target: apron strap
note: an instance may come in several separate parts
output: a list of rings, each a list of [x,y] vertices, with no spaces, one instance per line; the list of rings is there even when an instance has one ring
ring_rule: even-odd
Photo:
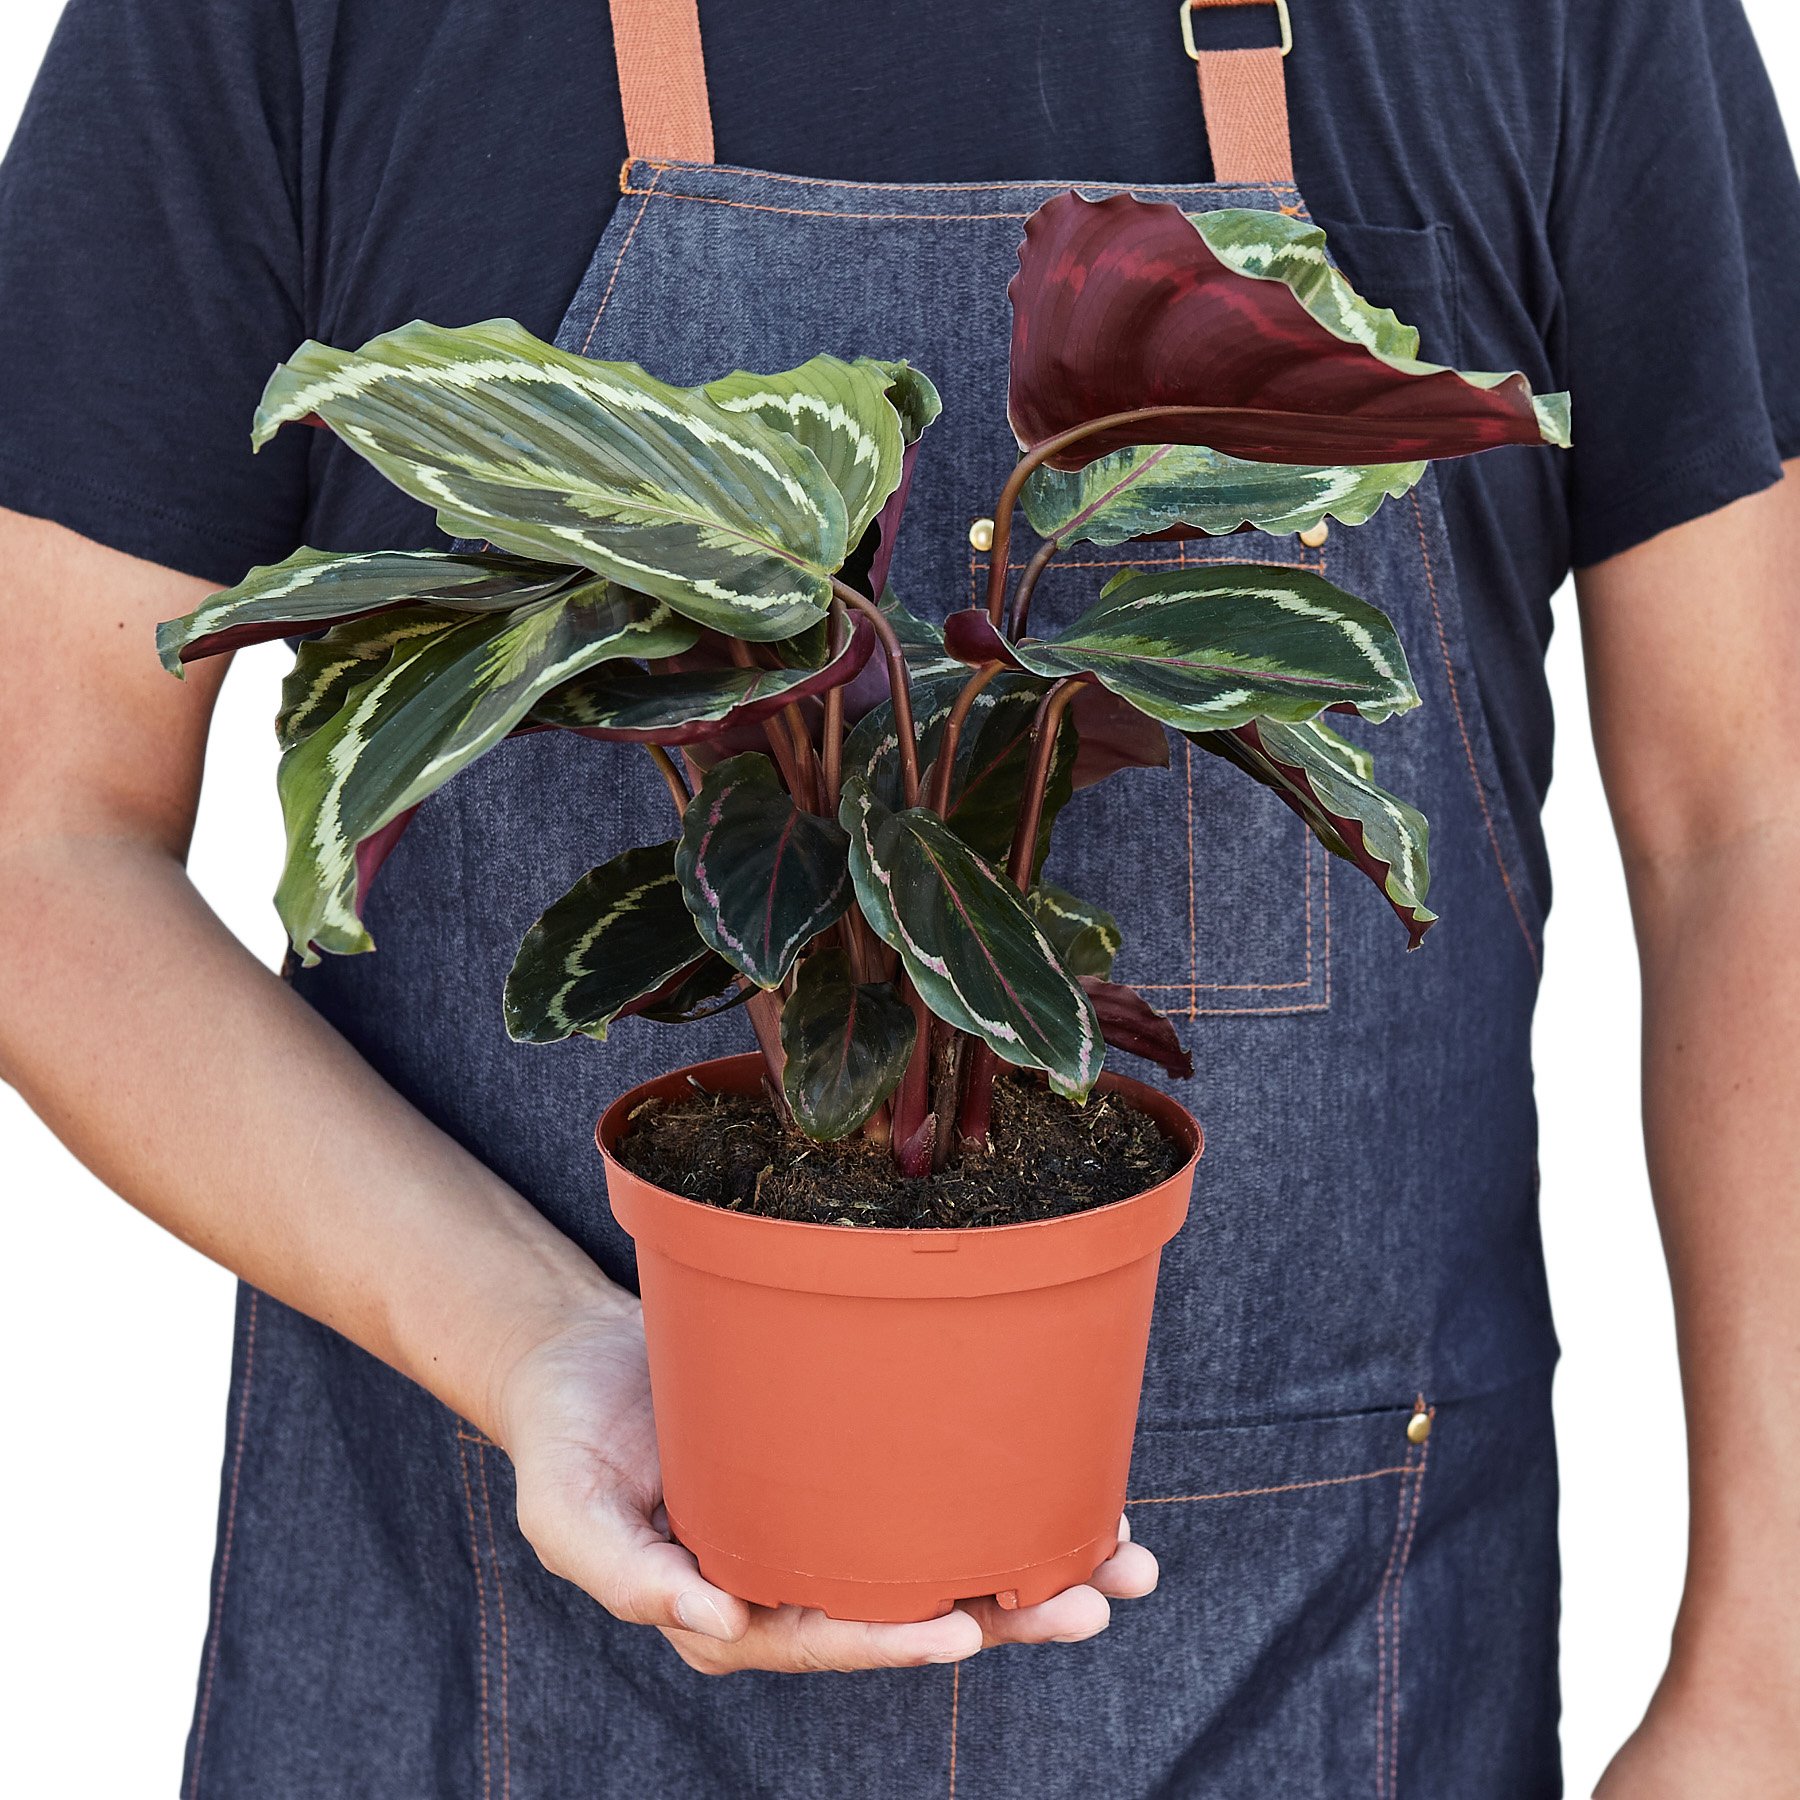
[[[714,158],[713,130],[696,0],[609,0],[628,152],[633,160],[672,160],[711,163]]]
[[[1196,63],[1215,182],[1229,185],[1292,186],[1294,175],[1284,63],[1293,41],[1287,0],[1181,0],[1180,20],[1185,48]],[[1194,10],[1273,3],[1282,33],[1279,48],[1202,51],[1194,41]]]
[[[1180,16],[1184,42],[1196,65],[1217,183],[1291,186],[1294,174],[1283,61],[1293,41],[1286,0],[1182,0]],[[713,134],[696,0],[609,0],[628,151],[633,159],[711,162],[714,156]],[[1202,51],[1194,42],[1192,13],[1197,9],[1273,3],[1283,32],[1280,48]]]

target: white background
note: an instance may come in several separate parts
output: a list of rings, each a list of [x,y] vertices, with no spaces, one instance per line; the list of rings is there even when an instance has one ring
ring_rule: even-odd
[[[174,1793],[206,1617],[232,1302],[232,1280],[131,1212],[75,1164],[8,1089],[0,1088],[0,1369],[4,1369],[9,1467],[0,1486],[0,1542],[7,1544],[6,1615],[9,1791],[20,1795],[120,1799]],[[1551,664],[1561,747],[1547,819],[1558,884],[1537,1037],[1543,1129],[1543,1216],[1564,1356],[1556,1397],[1563,1456],[1565,1750],[1571,1794],[1585,1794],[1637,1718],[1659,1672],[1679,1591],[1685,1530],[1684,1465],[1670,1308],[1645,1181],[1636,1116],[1638,994],[1623,887],[1589,746],[1573,600],[1565,591]],[[280,856],[270,721],[286,652],[276,645],[238,658],[215,729],[192,867],[200,887],[230,927],[273,963],[281,936],[270,903]],[[61,0],[6,0],[0,11],[0,144],[9,138]],[[1747,0],[1791,120],[1800,106],[1800,27],[1787,0]]]

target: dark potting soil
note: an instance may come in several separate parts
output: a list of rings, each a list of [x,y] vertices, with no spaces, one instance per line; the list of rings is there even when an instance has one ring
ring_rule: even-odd
[[[1030,1222],[1071,1214],[1132,1197],[1175,1173],[1185,1158],[1151,1119],[1105,1094],[1078,1108],[1032,1080],[1002,1076],[995,1084],[990,1146],[929,1177],[907,1178],[894,1167],[887,1148],[857,1136],[837,1143],[819,1144],[785,1125],[764,1096],[694,1093],[674,1101],[649,1100],[634,1114],[616,1154],[631,1172],[665,1189],[721,1208],[797,1222],[899,1228],[962,1228]]]

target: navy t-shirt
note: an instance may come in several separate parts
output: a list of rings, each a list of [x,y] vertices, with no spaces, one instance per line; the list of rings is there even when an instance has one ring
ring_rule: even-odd
[[[440,543],[429,517],[322,434],[290,432],[252,461],[248,423],[269,370],[307,335],[348,347],[417,316],[452,325],[505,314],[550,337],[615,204],[624,146],[606,0],[71,0],[0,177],[0,505],[51,518],[103,543],[224,584],[305,542],[331,549]],[[1454,289],[1421,324],[1427,356],[1467,368],[1524,369],[1536,388],[1574,391],[1575,453],[1501,451],[1445,470],[1446,507],[1504,778],[1521,818],[1534,817],[1550,775],[1549,598],[1565,574],[1769,484],[1800,446],[1800,182],[1740,0],[1293,0],[1296,44],[1288,65],[1298,181],[1347,271],[1378,300],[1429,230],[1453,240]],[[1193,183],[1211,178],[1196,89],[1169,0],[700,0],[720,161],[790,173],[911,182],[1053,179]],[[1262,8],[1209,16],[1206,31],[1264,32]]]

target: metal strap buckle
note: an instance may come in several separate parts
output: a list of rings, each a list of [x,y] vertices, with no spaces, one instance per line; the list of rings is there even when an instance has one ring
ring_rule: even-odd
[[[1190,59],[1198,61],[1203,53],[1196,44],[1193,23],[1193,12],[1196,5],[1204,3],[1204,0],[1180,0],[1178,15],[1184,48]],[[1281,35],[1280,54],[1285,58],[1292,52],[1294,42],[1293,32],[1288,0],[1272,0],[1277,12]],[[1241,0],[1245,5],[1265,3],[1265,0]],[[1218,5],[1222,0],[1213,0]]]

